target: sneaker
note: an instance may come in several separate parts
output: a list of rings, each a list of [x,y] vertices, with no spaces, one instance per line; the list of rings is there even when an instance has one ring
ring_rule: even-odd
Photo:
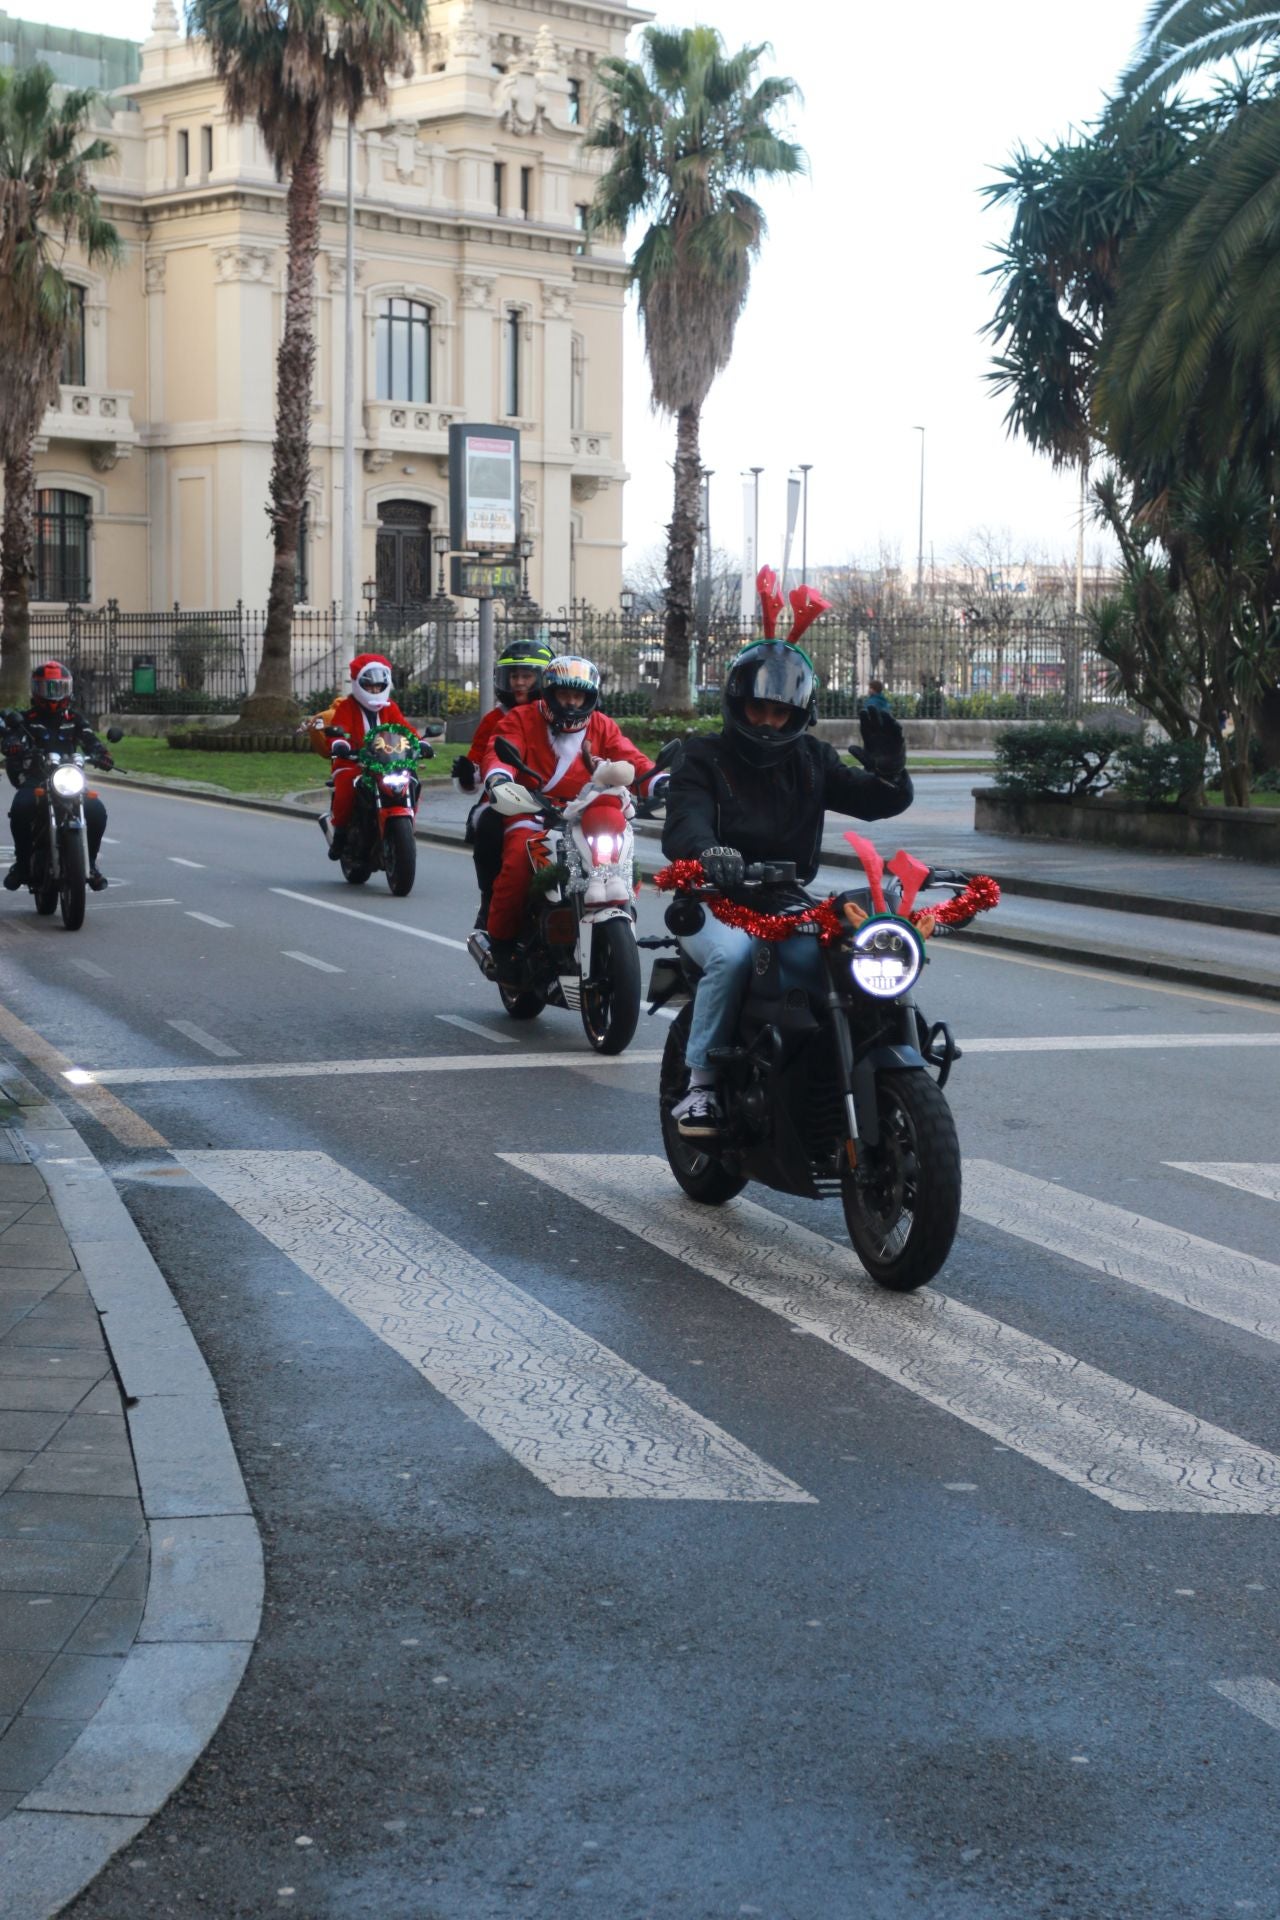
[[[705,1138],[717,1136],[721,1130],[721,1113],[714,1089],[706,1085],[692,1088],[671,1110],[682,1138]]]
[[[92,867],[88,876],[88,886],[95,893],[106,889],[109,883],[107,877],[95,866]]]
[[[9,891],[17,891],[27,884],[27,876],[25,872],[16,862],[4,876],[3,883],[4,888]]]

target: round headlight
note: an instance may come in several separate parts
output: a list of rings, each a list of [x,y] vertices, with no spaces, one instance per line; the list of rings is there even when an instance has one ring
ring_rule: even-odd
[[[77,767],[68,765],[55,768],[50,777],[50,783],[55,793],[64,798],[74,797],[82,793],[86,785],[84,773]]]
[[[884,917],[867,920],[855,936],[851,968],[854,981],[863,991],[876,998],[894,999],[909,991],[919,976],[924,960],[923,946],[918,936],[907,922],[894,918]]]

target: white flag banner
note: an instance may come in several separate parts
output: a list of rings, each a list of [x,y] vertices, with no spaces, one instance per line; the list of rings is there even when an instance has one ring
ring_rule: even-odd
[[[798,518],[801,498],[801,482],[798,476],[791,476],[788,480],[786,530],[781,584],[784,597],[788,589],[789,562]]]

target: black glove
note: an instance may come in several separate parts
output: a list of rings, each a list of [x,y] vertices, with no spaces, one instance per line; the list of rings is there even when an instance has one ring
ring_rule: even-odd
[[[902,774],[906,765],[906,746],[901,726],[893,715],[880,708],[865,707],[859,716],[863,747],[851,749],[852,755],[867,769],[885,780],[894,780]]]
[[[721,891],[731,891],[742,884],[745,872],[744,856],[736,848],[716,846],[704,850],[699,857],[707,884]]]
[[[114,769],[115,763],[111,755],[105,750],[95,756],[95,764],[101,771],[110,771]]]
[[[474,791],[478,783],[479,770],[469,756],[463,755],[456,758],[452,765],[452,776],[457,780],[462,791],[469,793]]]

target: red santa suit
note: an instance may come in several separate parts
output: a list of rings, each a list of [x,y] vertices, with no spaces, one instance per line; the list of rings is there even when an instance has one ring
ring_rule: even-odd
[[[636,770],[636,787],[641,789],[655,770],[654,763],[630,742],[610,717],[593,710],[584,729],[557,734],[548,723],[538,700],[502,715],[487,748],[482,771],[486,781],[495,771],[510,775],[512,771],[497,756],[493,746],[498,738],[506,740],[537,778],[537,786],[563,803],[577,797],[591,776],[581,754],[584,744],[594,760],[627,760]],[[507,818],[502,864],[493,892],[487,925],[492,940],[514,941],[522,926],[531,877],[527,851],[527,835],[539,827],[538,816],[529,814]]]
[[[329,759],[333,742],[326,735],[326,729],[340,728],[348,735],[353,753],[358,751],[370,729],[381,723],[411,724],[396,702],[388,697],[375,706],[362,698],[358,686],[359,675],[370,665],[385,665],[390,673],[391,664],[383,655],[363,654],[355,657],[350,664],[352,691],[338,699],[308,723],[313,750]],[[345,827],[350,820],[355,798],[355,787],[362,771],[352,759],[333,762],[333,792],[331,815],[334,829]]]

